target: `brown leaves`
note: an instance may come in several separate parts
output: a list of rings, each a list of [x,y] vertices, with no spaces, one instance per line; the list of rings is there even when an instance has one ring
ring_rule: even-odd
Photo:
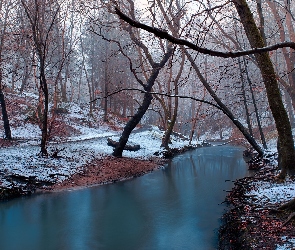
[[[66,189],[71,188],[75,186],[83,186],[96,185],[114,182],[123,180],[142,175],[155,169],[164,164],[163,160],[156,159],[152,160],[143,160],[128,158],[117,158],[109,156],[102,159],[95,159],[90,163],[88,165],[84,166],[81,172],[72,176],[67,180],[60,184],[52,186],[53,189]]]

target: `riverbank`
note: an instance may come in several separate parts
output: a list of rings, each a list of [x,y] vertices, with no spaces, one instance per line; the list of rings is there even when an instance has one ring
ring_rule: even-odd
[[[282,183],[278,182],[277,178],[278,170],[276,166],[269,164],[258,171],[251,177],[246,177],[236,181],[234,187],[225,200],[229,203],[230,209],[223,217],[223,225],[219,232],[219,249],[224,250],[233,250],[237,249],[241,250],[262,249],[274,250],[295,249],[295,234],[294,227],[295,225],[294,220],[287,221],[292,211],[286,211],[278,210],[279,207],[294,197],[294,188],[295,184],[293,180],[288,179]]]
[[[22,186],[8,187],[9,188],[0,187],[0,200],[6,200],[32,194],[33,193],[39,193],[51,191],[57,191],[82,188],[91,186],[111,183],[137,177],[163,167],[167,160],[155,157],[148,159],[150,160],[129,158],[126,157],[118,158],[111,156],[105,156],[105,157],[93,159],[93,160],[79,169],[72,175],[71,175],[62,181],[55,183],[51,182],[45,183],[34,179],[36,178],[26,178],[22,176],[18,176],[19,180],[22,184]],[[56,175],[62,175],[61,173]]]
[[[112,156],[108,156],[102,159],[94,159],[91,163],[84,167],[80,171],[64,181],[42,189],[38,191],[47,190],[56,191],[89,187],[91,186],[112,183],[129,179],[140,176],[158,169],[164,166],[166,160],[158,158],[153,158],[149,160],[144,160],[129,158],[117,158]]]
[[[13,140],[0,139],[0,162],[1,166],[0,173],[0,200],[4,200],[30,194],[40,189],[48,189],[72,178],[90,174],[85,169],[89,167],[95,173],[95,165],[102,164],[106,166],[110,162],[114,147],[108,145],[108,139],[117,142],[127,120],[115,114],[109,113],[107,122],[104,121],[104,114],[102,110],[96,108],[89,116],[89,104],[83,104],[67,103],[54,117],[54,125],[51,131],[47,146],[48,156],[44,157],[40,155],[40,149],[41,131],[35,119],[31,108],[38,105],[38,96],[23,92],[22,96],[12,94],[8,97],[15,102],[15,111],[11,115],[11,131]],[[163,158],[170,158],[175,155],[198,146],[207,137],[203,137],[201,141],[192,140],[193,147],[189,145],[189,139],[176,133],[172,133],[169,146],[171,150],[166,152],[161,146],[164,131],[155,126],[147,125],[139,125],[134,130],[127,141],[131,145],[139,144],[141,148],[137,151],[130,151],[124,150],[122,161],[129,161],[133,163],[122,162],[129,167],[128,173],[123,171],[116,173],[113,168],[109,172],[115,176],[102,177],[96,176],[98,184],[121,180],[146,173],[163,165],[161,162]],[[88,183],[92,185],[93,180],[89,177]],[[138,161],[131,160],[136,158]]]
[[[35,193],[52,192],[72,189],[76,189],[117,182],[140,176],[163,167],[167,160],[154,157],[149,160],[143,160],[131,158],[117,158],[110,156],[105,156],[107,157],[95,159],[86,165],[82,167],[73,175],[61,182],[44,184],[29,178],[28,179],[22,178],[22,183],[26,183],[20,187],[12,187],[8,188],[0,187],[0,200],[7,200]]]
[[[205,143],[192,146],[186,146],[175,148],[168,150],[155,151],[154,156],[149,156],[148,159],[144,158],[137,158],[125,157],[117,158],[110,155],[100,155],[80,167],[75,168],[72,174],[64,174],[63,172],[55,171],[55,173],[51,173],[46,169],[47,180],[35,177],[36,175],[25,176],[19,174],[7,175],[7,179],[12,183],[9,187],[0,187],[0,200],[7,200],[36,193],[53,192],[72,189],[76,189],[99,185],[107,184],[125,180],[141,176],[145,174],[164,167],[168,160],[176,155],[183,153],[187,151],[202,147],[208,147],[209,143]],[[60,161],[63,157],[55,155],[55,159],[57,157]],[[47,159],[47,164],[52,164],[51,160]],[[55,169],[61,168],[60,166],[56,166]]]

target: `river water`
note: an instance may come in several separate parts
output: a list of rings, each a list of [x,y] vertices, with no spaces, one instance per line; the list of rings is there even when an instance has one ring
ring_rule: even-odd
[[[225,190],[230,190],[233,185],[232,181],[248,175],[247,168],[242,158],[242,148],[226,146],[197,149],[176,157],[171,161],[165,169],[159,170],[134,179],[118,183],[72,191],[31,196],[0,203],[0,250],[69,250],[118,249],[122,250],[159,249],[192,249],[203,250],[218,249],[218,228],[221,223],[220,219],[226,207],[222,202],[227,194]]]

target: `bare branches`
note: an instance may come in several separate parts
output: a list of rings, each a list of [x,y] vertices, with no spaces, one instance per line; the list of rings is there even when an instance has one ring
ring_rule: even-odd
[[[115,13],[123,20],[128,23],[132,26],[138,28],[143,29],[154,34],[155,35],[160,38],[165,39],[175,44],[187,46],[188,47],[203,54],[219,57],[226,58],[234,58],[247,55],[267,52],[287,47],[295,49],[295,42],[284,42],[273,45],[260,48],[256,48],[249,50],[233,52],[222,52],[203,48],[193,43],[183,39],[174,37],[175,36],[170,35],[167,31],[152,27],[132,19],[119,10],[116,6],[115,9]]]
[[[93,33],[101,37],[103,40],[114,43],[118,46],[119,50],[122,54],[129,62],[129,66],[130,70],[133,74],[135,78],[140,85],[144,87],[145,85],[142,80],[138,77],[137,73],[133,66],[132,60],[124,51],[122,47],[120,42],[113,39],[109,39],[104,36],[101,31],[101,28],[99,33],[94,30],[92,26],[90,29],[90,31]]]
[[[225,111],[218,105],[211,102],[200,99],[194,97],[181,95],[175,95],[166,93],[154,92],[150,92],[142,89],[134,88],[123,88],[118,90],[117,90],[105,96],[97,98],[91,101],[92,102],[96,101],[97,100],[107,98],[111,96],[119,93],[123,91],[137,91],[144,94],[148,94],[164,96],[176,98],[187,99],[189,99],[207,104],[213,106],[223,112]]]

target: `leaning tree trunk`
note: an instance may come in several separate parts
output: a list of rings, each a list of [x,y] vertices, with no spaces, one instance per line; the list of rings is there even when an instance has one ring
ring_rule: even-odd
[[[249,109],[246,96],[245,84],[242,70],[240,58],[238,61],[239,66],[240,76],[242,86],[242,90],[243,100],[245,108],[246,118],[247,123],[250,135],[253,136],[253,132],[251,122]]]
[[[119,142],[115,149],[114,150],[113,155],[117,157],[122,157],[122,153],[128,140],[130,135],[132,131],[140,121],[143,116],[147,110],[153,98],[151,94],[149,93],[145,93],[143,102],[142,103],[135,115],[130,119],[124,128],[123,132],[119,140]]]
[[[279,139],[280,145],[280,149],[278,152],[281,158],[281,167],[282,165],[281,177],[284,178],[287,172],[293,175],[295,172],[295,158],[294,143],[292,135],[291,127],[287,112],[284,107],[279,88],[274,68],[269,56],[268,53],[263,53],[259,54],[255,54],[256,59],[261,72],[262,76],[265,86],[269,104],[275,121]],[[257,48],[264,47],[264,43],[260,33],[258,27],[257,27],[250,9],[246,1],[247,0],[234,0],[233,3],[234,3],[247,36],[249,41],[252,48]]]
[[[132,131],[140,121],[143,116],[147,110],[153,98],[151,94],[150,93],[155,82],[161,69],[162,69],[172,54],[173,53],[173,49],[169,44],[169,47],[163,58],[160,63],[155,64],[153,68],[151,75],[147,81],[147,83],[144,88],[146,92],[143,101],[135,115],[128,121],[119,140],[119,142],[115,149],[114,148],[113,156],[120,157],[122,157],[122,153]]]
[[[200,80],[211,96],[219,106],[223,112],[234,124],[244,136],[245,138],[256,151],[258,152],[259,156],[263,156],[263,151],[252,136],[249,133],[242,123],[237,120],[233,114],[227,107],[219,98],[203,76],[191,55],[187,52],[187,50],[183,48],[184,51],[191,64],[198,76]]]

